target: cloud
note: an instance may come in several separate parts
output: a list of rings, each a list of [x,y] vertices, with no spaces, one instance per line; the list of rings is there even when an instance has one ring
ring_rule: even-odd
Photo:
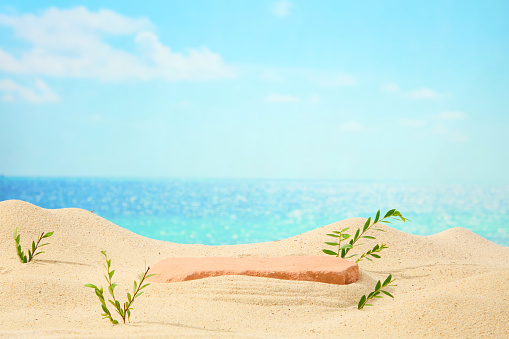
[[[274,15],[280,17],[285,17],[289,15],[292,4],[288,1],[278,1],[273,4],[271,10]]]
[[[93,114],[88,117],[88,120],[93,123],[101,123],[103,121],[103,117],[99,114]]]
[[[309,102],[315,104],[320,103],[322,100],[322,98],[318,95],[315,94],[313,95],[309,98]]]
[[[404,126],[415,127],[420,127],[425,125],[427,123],[423,120],[415,119],[401,119],[400,122],[400,124]]]
[[[408,97],[412,98],[413,99],[437,99],[441,97],[441,95],[435,91],[431,89],[427,88],[423,88],[421,89],[413,90],[408,93]]]
[[[454,111],[450,112],[443,112],[439,114],[439,118],[443,120],[456,120],[463,119],[466,117],[465,113],[458,111]]]
[[[58,77],[93,78],[109,81],[132,79],[146,80],[160,78],[171,81],[184,80],[204,80],[234,77],[234,70],[223,62],[221,56],[203,47],[196,49],[188,49],[183,53],[175,52],[160,42],[157,36],[151,31],[155,28],[148,19],[133,19],[108,10],[100,10],[92,13],[84,7],[77,7],[72,9],[51,8],[38,15],[27,14],[15,16],[0,14],[0,25],[10,27],[16,36],[32,46],[19,55],[14,55],[0,48],[0,70],[11,73],[20,74],[42,75]],[[107,42],[113,37],[126,37],[132,40],[135,47],[134,51],[124,50]]]
[[[298,102],[299,100],[299,98],[295,96],[285,95],[274,94],[266,97],[265,100],[266,102],[277,103],[291,103]]]
[[[399,92],[400,90],[399,86],[396,84],[392,83],[388,83],[381,86],[381,90],[385,92]]]
[[[281,75],[273,71],[267,71],[263,73],[260,76],[261,79],[267,82],[276,83],[283,83],[285,80]]]
[[[366,127],[356,122],[347,122],[349,123],[340,124],[338,127],[339,130],[344,131],[358,132],[362,132],[367,130]]]
[[[459,131],[455,130],[451,130],[442,125],[438,125],[431,131],[434,133],[438,135],[440,135],[452,141],[457,142],[464,142],[468,140],[468,137]]]
[[[1,100],[8,102],[13,102],[19,99],[30,102],[34,103],[38,103],[51,102],[59,101],[59,98],[41,79],[37,78],[33,87],[29,87],[18,84],[13,81],[9,79],[4,79],[0,80],[0,92],[4,92],[3,93]]]

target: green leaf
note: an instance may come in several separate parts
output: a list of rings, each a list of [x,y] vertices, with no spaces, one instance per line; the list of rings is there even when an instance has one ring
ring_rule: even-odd
[[[144,285],[140,288],[140,290],[150,285],[150,283],[148,283]]]
[[[145,278],[149,278],[149,277],[157,275],[158,274],[150,274],[145,276],[147,277]]]
[[[366,297],[367,296],[363,295],[360,300],[358,304],[358,309],[362,309],[364,306],[365,301],[366,303]]]
[[[363,228],[363,232],[365,232],[368,228],[370,226],[371,218],[368,218]]]
[[[375,306],[372,304],[366,304],[363,306]]]
[[[339,254],[330,250],[324,249],[322,251],[326,254],[330,255],[334,255],[336,256]],[[133,289],[136,290],[136,287]]]
[[[111,294],[113,298],[114,296],[113,289],[111,285],[109,287],[108,285],[108,290],[110,294],[110,296]]]
[[[84,287],[88,287],[96,289],[98,288],[94,285],[92,284],[85,284]]]
[[[115,270],[111,270],[113,271],[109,272],[109,275],[110,279],[113,277]]]
[[[20,235],[17,235],[16,241],[19,245],[20,241]]]
[[[375,290],[379,290],[381,287],[381,281],[379,280],[376,285]]]
[[[395,211],[395,209],[391,209],[393,210],[389,210],[384,217],[384,219],[388,217],[392,216]]]
[[[379,255],[372,253],[369,254],[374,257],[379,259],[380,258],[381,258]]]
[[[32,245],[32,253],[35,253],[35,243],[33,240]]]
[[[342,234],[343,239],[346,239],[350,237],[350,234]]]
[[[49,243],[44,243],[46,244],[42,244],[38,246],[39,248],[46,245],[49,245]]]
[[[341,237],[339,235],[335,234],[326,234],[327,236],[336,237]]]
[[[390,273],[389,275],[385,280],[383,284],[383,286],[385,286],[389,283],[390,283],[392,279],[392,275]]]
[[[129,323],[130,321],[130,317],[131,313],[129,309],[126,310],[128,319]]]
[[[116,305],[114,301],[110,299],[108,300],[115,308],[116,306]]]
[[[332,233],[338,234],[342,233],[339,231],[332,231]]]
[[[356,231],[353,241],[354,239],[354,242],[358,239],[360,231],[360,229],[357,229],[357,233]]]
[[[133,289],[134,292],[132,293],[136,292],[137,286],[137,284],[135,280],[133,283],[134,286]],[[325,251],[324,249],[323,251]]]
[[[37,255],[44,253],[46,252],[42,251],[39,251],[41,252],[38,252],[32,256],[32,258],[36,256]]]
[[[392,298],[394,298],[390,293],[383,290],[381,290],[381,292],[387,295]]]
[[[47,238],[51,236],[51,234],[52,236],[54,232],[52,231],[53,232],[49,232],[45,234],[44,234],[42,238]]]
[[[129,303],[131,303],[131,297],[130,293],[127,293],[127,298]]]
[[[103,292],[100,290],[96,288],[95,291],[96,295],[101,299],[103,299]]]
[[[385,230],[381,229],[372,229],[378,231],[387,232]]]
[[[110,321],[114,324],[118,324],[118,321],[116,320],[112,320]]]
[[[103,305],[105,304],[101,305],[104,312],[108,315],[110,315],[111,314],[105,305]]]
[[[369,236],[362,236],[359,238],[372,239],[377,239],[375,237]]]
[[[325,242],[325,244],[332,246],[338,246],[338,243],[330,242]]]
[[[341,245],[340,250],[344,250],[353,248],[354,247],[350,244],[346,244],[342,246]]]
[[[349,227],[342,229],[340,232],[342,233],[348,230],[349,230],[350,227]]]
[[[378,221],[380,216],[380,210],[378,210],[378,211],[375,218],[374,223],[375,225]]]
[[[101,251],[101,252],[105,257],[106,255],[106,251]]]
[[[107,260],[107,267],[110,268],[111,266],[111,259],[109,260]]]
[[[144,293],[145,292],[139,292],[138,294],[134,296],[134,299],[138,297]]]

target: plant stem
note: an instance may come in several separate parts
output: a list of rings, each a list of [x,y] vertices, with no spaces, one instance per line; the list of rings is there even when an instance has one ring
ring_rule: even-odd
[[[34,250],[29,257],[28,262],[30,262],[35,255],[37,249],[41,240],[43,239],[44,233],[45,232],[42,232],[34,248]]]
[[[124,315],[123,320],[125,325],[125,317],[127,313],[127,309],[128,311],[130,307],[134,300],[136,296],[140,290],[145,279],[150,269],[150,267],[148,267],[146,271],[145,271],[135,292],[129,303],[128,301],[127,308],[124,304]]]

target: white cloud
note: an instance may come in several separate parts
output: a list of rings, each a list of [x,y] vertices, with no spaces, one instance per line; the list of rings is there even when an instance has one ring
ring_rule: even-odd
[[[9,93],[5,93],[5,95],[4,93],[0,99],[1,101],[8,102],[14,102],[15,100],[15,99],[14,95],[13,95]]]
[[[392,83],[388,83],[381,86],[381,90],[385,92],[399,92],[400,90],[399,86],[396,84]]]
[[[0,80],[0,92],[3,92],[2,101],[12,102],[18,99],[34,103],[38,103],[51,102],[59,101],[59,98],[41,79],[37,78],[33,87],[24,86],[16,83],[9,79],[4,79]]]
[[[278,83],[283,83],[285,80],[281,75],[273,71],[267,71],[263,73],[260,76],[261,79],[267,82]]]
[[[436,99],[441,97],[441,95],[435,91],[431,89],[427,88],[423,88],[421,89],[413,90],[408,93],[408,97],[409,97],[413,99]]]
[[[315,94],[313,95],[309,98],[309,102],[314,104],[318,103],[322,101],[322,98],[318,95]]]
[[[93,114],[89,116],[89,121],[95,123],[99,123],[103,121],[103,117],[99,114]]]
[[[439,114],[439,118],[443,120],[456,120],[463,119],[466,117],[465,113],[458,111],[454,111],[450,112],[443,112]]]
[[[59,77],[72,77],[93,78],[112,81],[128,79],[146,79],[161,78],[168,80],[202,80],[234,77],[234,70],[223,62],[221,56],[203,47],[196,49],[187,49],[185,53],[172,52],[168,47],[159,42],[158,37],[152,32],[153,26],[148,19],[133,19],[108,10],[91,12],[82,6],[71,9],[50,8],[38,16],[30,14],[11,16],[0,14],[0,24],[12,28],[16,36],[31,44],[31,48],[16,56],[0,49],[0,70],[11,73],[43,75]],[[124,50],[106,42],[107,37],[126,37],[132,39],[136,47],[136,52]]]
[[[272,6],[272,13],[276,16],[281,17],[285,17],[289,15],[292,4],[288,1],[276,1]]]
[[[327,87],[332,87],[343,86],[341,87],[353,86],[357,84],[357,82],[355,78],[349,75],[345,75],[339,74],[341,75],[336,75],[330,76],[330,75],[319,77],[321,78],[316,78],[316,81],[319,85]]]
[[[468,140],[468,137],[459,131],[455,130],[451,130],[442,125],[438,125],[431,131],[434,133],[438,135],[440,135],[452,141],[459,142],[464,142]]]
[[[338,129],[342,131],[361,132],[366,131],[366,127],[356,122],[347,122],[349,123],[340,124],[338,127]]]
[[[299,98],[295,96],[285,95],[274,94],[266,97],[265,100],[266,102],[285,103],[291,103],[298,102],[299,100]]]
[[[400,124],[404,126],[415,127],[420,127],[425,125],[426,124],[424,120],[414,119],[401,119],[400,122]]]

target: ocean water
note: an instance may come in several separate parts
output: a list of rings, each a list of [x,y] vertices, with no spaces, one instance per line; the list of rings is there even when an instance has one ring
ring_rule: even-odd
[[[350,217],[373,217],[380,208],[384,214],[389,209],[396,208],[412,222],[393,222],[392,227],[412,234],[423,235],[434,234],[452,227],[464,227],[500,245],[509,246],[509,187],[454,185],[423,185],[392,183],[375,183],[324,181],[260,180],[154,180],[23,178],[0,177],[0,200],[19,199],[50,209],[75,207],[89,210],[128,230],[150,238],[180,243],[194,243],[215,245],[251,243],[283,239]]]

